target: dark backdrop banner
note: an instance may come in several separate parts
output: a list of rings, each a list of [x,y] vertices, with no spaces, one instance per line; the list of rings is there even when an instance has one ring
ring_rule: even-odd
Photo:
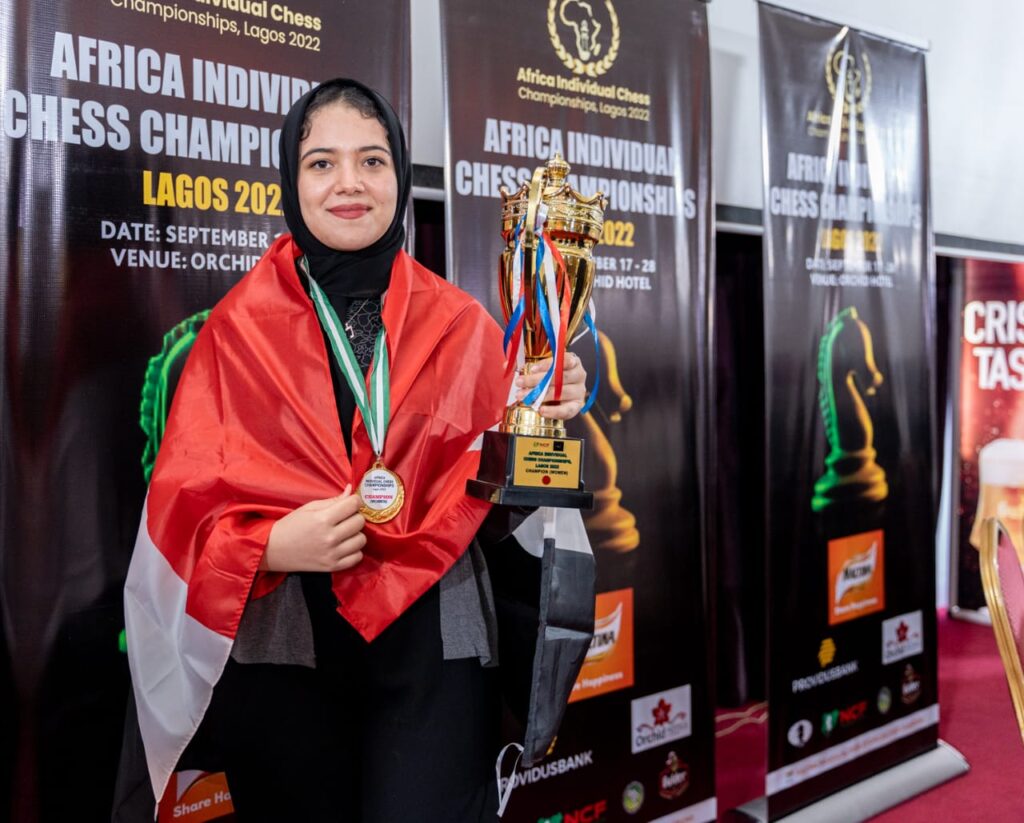
[[[764,277],[767,433],[766,481],[769,588],[769,812],[772,819],[936,745],[938,723],[934,583],[934,535],[936,512],[933,404],[933,263],[929,214],[925,55],[916,48],[764,4],[760,5],[765,248]]]
[[[121,592],[145,493],[143,454],[154,445],[154,398],[164,397],[179,365],[171,355],[150,376],[147,434],[140,427],[140,407],[149,356],[174,353],[201,318],[177,326],[215,303],[284,228],[277,177],[277,132],[289,105],[313,83],[339,74],[358,77],[382,90],[409,119],[408,3],[290,0],[286,3],[136,2],[132,0],[53,2],[3,0],[0,105],[0,525],[0,695],[0,818],[20,821],[109,819],[128,688],[127,662],[118,645],[123,622]]]
[[[978,558],[982,519],[993,516],[1001,518],[1019,551],[1024,551],[1024,265],[969,259],[964,262],[960,345],[957,474],[959,485],[958,503],[954,511],[953,539],[958,543],[954,554],[956,589],[952,594],[955,606],[974,610],[986,607]]]
[[[595,494],[595,510],[584,515],[597,560],[596,635],[554,749],[541,765],[519,771],[506,819],[653,820],[714,820],[713,734],[704,589],[704,523],[701,479],[706,420],[707,286],[711,234],[709,66],[706,6],[697,0],[530,0],[515,5],[447,0],[441,4],[448,133],[446,179],[449,268],[454,280],[500,316],[496,270],[501,247],[499,186],[514,189],[557,152],[570,163],[570,183],[588,196],[601,189],[610,197],[593,298],[603,351],[598,405],[569,432],[586,438],[585,483]],[[586,361],[592,384],[597,368],[589,336],[573,347]]]

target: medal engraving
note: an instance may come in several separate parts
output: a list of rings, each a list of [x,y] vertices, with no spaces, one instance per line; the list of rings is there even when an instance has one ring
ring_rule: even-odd
[[[359,511],[369,521],[375,523],[384,523],[394,518],[401,509],[404,502],[404,486],[398,475],[383,466],[378,460],[365,474],[360,482],[359,491],[364,504]]]

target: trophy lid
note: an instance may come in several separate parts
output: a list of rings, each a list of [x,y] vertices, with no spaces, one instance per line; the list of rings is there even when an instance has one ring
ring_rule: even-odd
[[[547,209],[546,230],[553,235],[586,238],[596,242],[601,238],[607,199],[601,191],[587,198],[572,188],[567,179],[571,167],[558,153],[544,165],[544,179],[540,197]],[[530,181],[521,184],[517,190],[510,192],[505,186],[501,186],[503,233],[507,238],[528,210],[530,193]]]

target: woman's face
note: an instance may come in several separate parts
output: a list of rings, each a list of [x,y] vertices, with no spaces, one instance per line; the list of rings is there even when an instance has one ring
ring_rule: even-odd
[[[328,247],[341,251],[356,251],[368,247],[385,234],[392,221],[397,207],[398,185],[386,130],[376,118],[366,117],[344,103],[336,103],[320,109],[311,116],[309,134],[299,145],[298,197],[302,218],[313,235]]]

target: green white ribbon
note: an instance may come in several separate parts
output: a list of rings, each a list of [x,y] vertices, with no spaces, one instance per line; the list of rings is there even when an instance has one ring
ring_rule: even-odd
[[[311,276],[307,259],[302,256],[300,264],[308,280],[315,309],[341,371],[352,392],[368,433],[371,445],[377,458],[381,458],[390,417],[390,388],[389,361],[386,342],[386,329],[382,326],[376,339],[371,367],[370,389],[371,395],[367,396],[363,375],[358,360],[344,331],[340,320],[323,291]]]

